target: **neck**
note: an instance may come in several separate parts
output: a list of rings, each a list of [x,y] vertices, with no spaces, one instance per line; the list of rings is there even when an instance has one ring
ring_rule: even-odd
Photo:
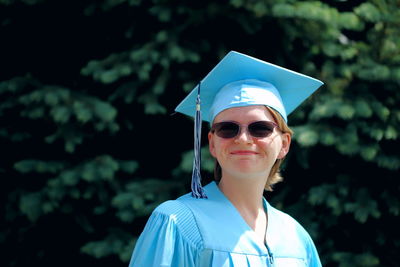
[[[265,238],[268,218],[263,206],[263,200],[262,202],[264,188],[266,180],[260,177],[257,177],[261,179],[253,179],[256,177],[240,178],[234,178],[228,175],[223,175],[218,186],[222,192],[236,208],[248,225],[252,228],[260,242],[265,243]]]
[[[223,193],[240,212],[246,214],[251,217],[256,217],[261,213],[259,212],[264,212],[263,203],[263,194],[266,181],[266,178],[254,178],[256,177],[246,178],[243,177],[237,178],[224,173],[218,186]]]

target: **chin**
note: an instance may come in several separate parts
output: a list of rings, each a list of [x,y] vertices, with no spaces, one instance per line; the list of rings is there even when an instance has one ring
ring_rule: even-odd
[[[264,172],[258,169],[255,169],[253,164],[238,164],[231,170],[237,174],[241,176],[251,176],[256,175],[260,173],[262,173]]]

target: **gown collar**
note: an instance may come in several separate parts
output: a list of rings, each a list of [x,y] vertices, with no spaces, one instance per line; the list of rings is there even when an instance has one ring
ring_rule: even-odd
[[[231,202],[223,193],[219,188],[216,182],[213,181],[204,187],[205,190],[208,197],[208,200],[222,203],[225,207],[230,215],[230,220],[238,223],[241,229],[245,231],[245,236],[251,240],[251,241],[263,254],[268,253],[267,248],[267,244],[260,242],[256,235],[255,231],[249,226],[235,206]],[[272,222],[271,218],[272,214],[269,211],[271,207],[267,201],[263,196],[263,204],[265,211],[267,215],[267,225],[265,241],[268,242],[268,237],[272,234],[268,230],[273,222]]]

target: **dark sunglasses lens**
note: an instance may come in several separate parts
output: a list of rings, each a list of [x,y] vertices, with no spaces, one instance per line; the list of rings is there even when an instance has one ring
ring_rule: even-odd
[[[261,122],[257,122],[251,123],[248,127],[249,133],[254,137],[267,137],[272,134],[273,131],[275,126],[271,123],[263,121],[259,121]]]
[[[239,129],[239,125],[236,124],[232,122],[221,122],[223,123],[219,123],[216,128],[215,131],[218,136],[222,138],[231,138],[235,137],[238,133]]]

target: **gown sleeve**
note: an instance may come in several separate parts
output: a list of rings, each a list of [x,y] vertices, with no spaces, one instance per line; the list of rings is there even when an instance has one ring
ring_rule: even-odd
[[[318,253],[314,243],[312,239],[307,232],[308,241],[307,244],[307,254],[308,265],[306,266],[315,267],[322,267]]]
[[[148,267],[157,266],[167,267],[171,266],[182,267],[186,267],[195,266],[196,259],[198,258],[199,248],[200,244],[196,240],[200,241],[198,237],[198,232],[195,231],[196,227],[193,216],[189,210],[183,204],[176,201],[167,201],[154,210],[137,242],[130,261],[129,267],[137,267],[144,266]]]

